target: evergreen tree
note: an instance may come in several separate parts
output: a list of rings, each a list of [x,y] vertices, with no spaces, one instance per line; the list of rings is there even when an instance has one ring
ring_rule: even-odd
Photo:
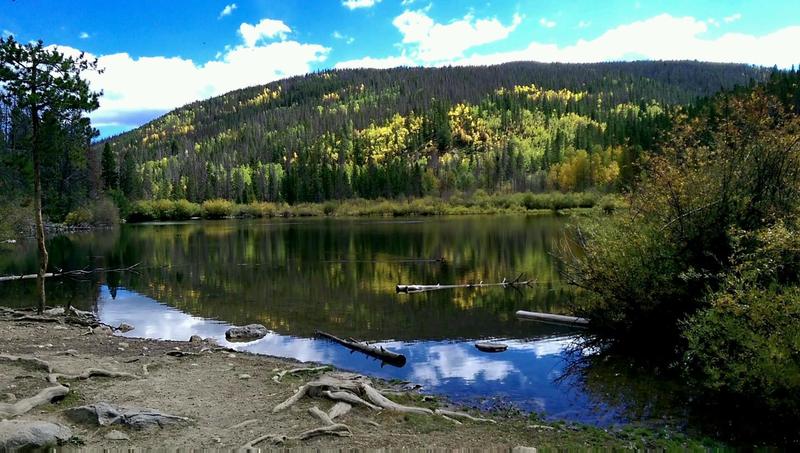
[[[103,147],[101,162],[102,168],[102,180],[104,189],[109,190],[113,190],[118,188],[118,182],[119,184],[116,160],[109,142],[106,142]]]

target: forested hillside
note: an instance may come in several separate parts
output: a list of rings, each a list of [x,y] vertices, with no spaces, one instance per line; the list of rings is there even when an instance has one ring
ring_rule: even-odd
[[[633,165],[643,149],[648,149],[667,122],[669,109],[721,89],[765,79],[768,70],[741,65],[686,62],[645,62],[585,64],[546,64],[525,62],[488,67],[367,69],[326,71],[241,90],[182,107],[138,129],[107,140],[108,163],[119,173],[119,187],[129,199],[185,198],[194,201],[221,197],[242,203],[257,200],[295,202],[358,197],[366,198],[449,194],[454,190],[519,191],[614,189],[630,182]]]

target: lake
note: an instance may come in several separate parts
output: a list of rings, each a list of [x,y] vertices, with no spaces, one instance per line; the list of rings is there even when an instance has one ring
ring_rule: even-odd
[[[519,320],[514,316],[517,309],[561,313],[575,293],[559,279],[558,263],[551,255],[554,245],[564,238],[567,219],[550,216],[477,216],[412,219],[293,219],[202,221],[124,225],[116,229],[60,236],[49,240],[51,269],[112,268],[139,264],[136,272],[95,274],[88,279],[48,279],[48,305],[70,303],[79,308],[94,310],[103,322],[114,325],[124,322],[136,327],[125,336],[186,340],[194,333],[246,351],[325,363],[382,378],[403,380],[421,385],[425,392],[443,395],[456,402],[472,407],[518,409],[548,418],[584,422],[601,426],[628,421],[627,403],[607,397],[604,386],[588,385],[577,375],[566,372],[576,355],[571,348],[582,331],[568,327]],[[378,344],[407,357],[404,367],[391,366],[314,336],[317,330]],[[460,288],[413,294],[397,294],[394,285],[496,282],[515,279],[521,273],[536,283],[526,288]],[[0,253],[0,275],[36,272],[35,243],[20,243],[10,252]],[[0,284],[0,305],[27,306],[35,304],[35,280]],[[259,341],[229,344],[223,338],[228,326],[261,323],[272,332]],[[507,343],[507,352],[485,354],[474,347],[476,339]]]

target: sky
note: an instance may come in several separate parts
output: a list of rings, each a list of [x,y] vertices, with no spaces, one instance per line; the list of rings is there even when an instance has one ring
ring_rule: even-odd
[[[287,77],[330,68],[464,65],[484,65],[523,60],[573,62],[656,59],[667,60],[682,59],[742,63],[787,68],[800,63],[800,0],[719,0],[715,1],[583,0],[236,0],[216,1],[194,0],[139,0],[123,1],[93,0],[0,0],[0,34],[24,41],[41,40],[67,54],[85,53],[98,59],[103,74],[85,74],[94,89],[103,92],[99,109],[89,115],[103,137],[131,129],[182,105],[244,87],[262,84]]]

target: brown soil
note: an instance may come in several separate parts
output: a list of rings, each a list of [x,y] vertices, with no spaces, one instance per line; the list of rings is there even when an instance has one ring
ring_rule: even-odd
[[[57,324],[0,320],[0,353],[21,356],[34,356],[50,362],[58,372],[79,373],[88,368],[100,368],[137,374],[141,379],[91,377],[85,380],[69,381],[71,390],[64,400],[35,408],[18,419],[54,421],[69,426],[75,435],[74,444],[94,448],[162,447],[181,448],[237,448],[264,434],[291,435],[320,426],[320,421],[309,415],[308,409],[315,405],[326,412],[333,404],[330,400],[305,398],[287,410],[274,414],[271,409],[293,394],[298,387],[314,376],[285,376],[279,384],[272,379],[278,371],[298,367],[297,361],[222,350],[208,351],[210,344],[147,340],[88,334],[88,328]],[[508,449],[518,446],[594,446],[631,445],[619,437],[597,429],[559,424],[551,426],[517,416],[501,416],[497,414],[479,414],[497,420],[497,424],[466,421],[459,426],[441,416],[405,415],[385,410],[378,412],[356,407],[337,421],[351,426],[353,437],[322,436],[303,441],[290,441],[283,447],[340,448],[491,448]],[[150,408],[192,419],[188,424],[141,432],[123,428],[77,425],[62,414],[64,408],[105,401],[114,405]],[[0,361],[0,398],[25,398],[48,386],[44,372],[24,364]],[[441,406],[414,394],[400,397],[403,403],[433,407]],[[111,430],[124,431],[131,441],[109,441],[104,436]],[[177,350],[196,353],[185,357],[167,356],[167,352]],[[240,428],[230,428],[251,418],[257,421]],[[265,441],[256,447],[269,448],[274,446]],[[149,372],[145,377],[142,365],[147,365]],[[376,387],[385,387],[385,383],[376,382]]]

